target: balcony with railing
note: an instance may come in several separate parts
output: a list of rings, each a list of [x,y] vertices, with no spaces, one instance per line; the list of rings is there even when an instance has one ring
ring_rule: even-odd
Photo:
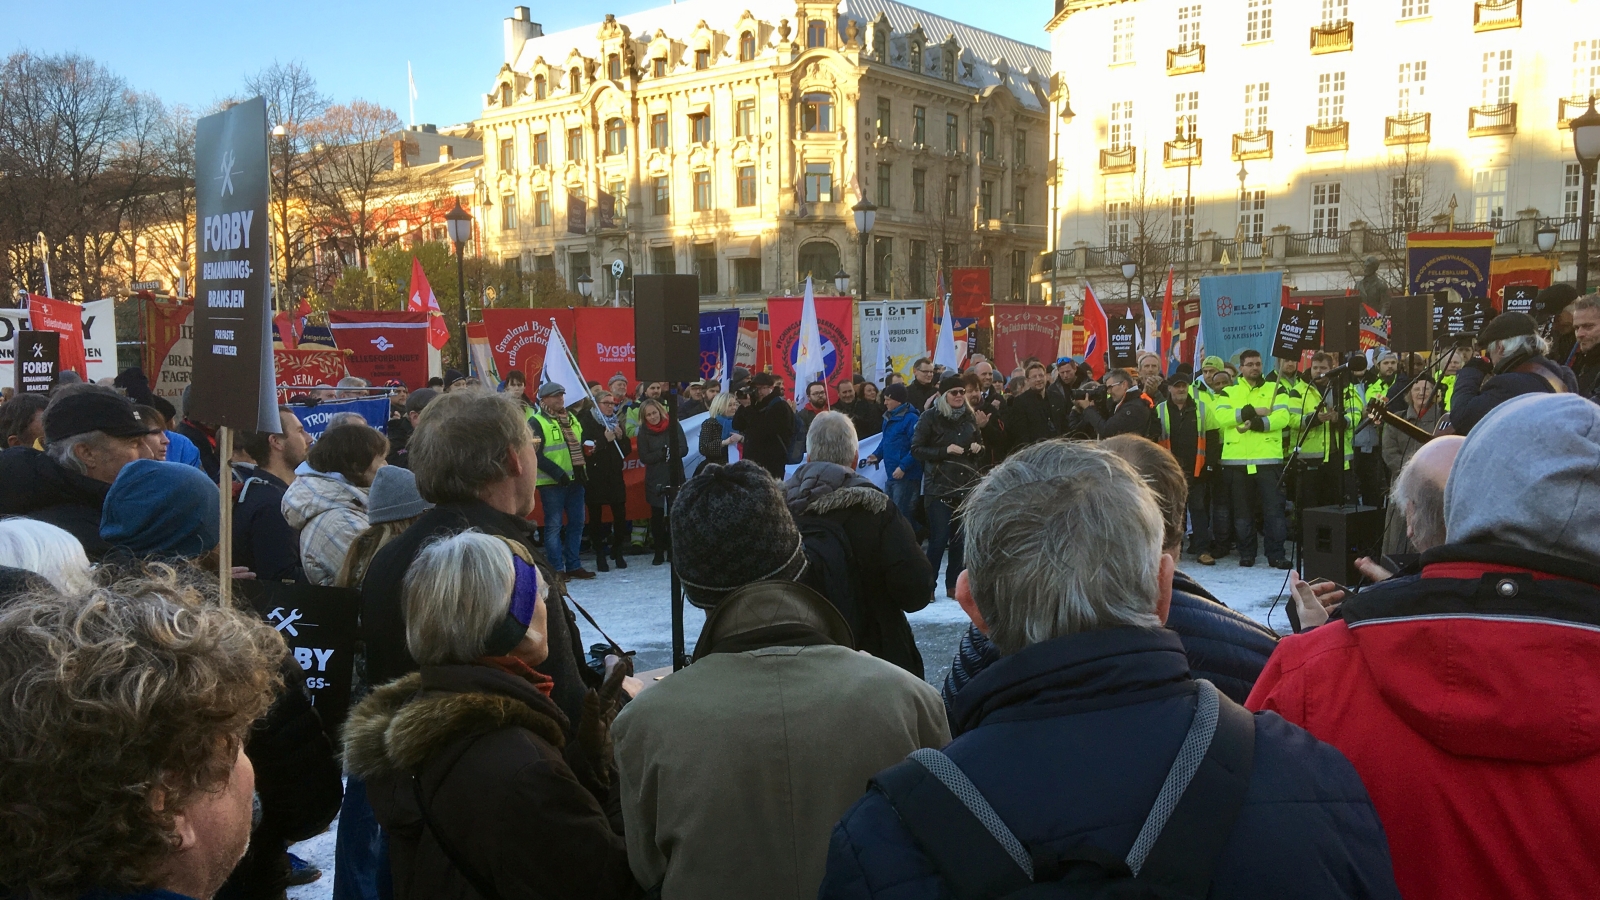
[[[1580,235],[1580,224],[1578,216],[1569,216],[1564,218],[1556,218],[1540,219],[1537,223],[1538,227],[1551,226],[1556,227],[1559,231],[1559,243],[1578,242]],[[1600,222],[1591,222],[1589,230],[1591,245],[1600,244]]]
[[[1500,219],[1483,222],[1474,222],[1456,223],[1456,230],[1462,232],[1494,232],[1496,246],[1510,246],[1518,244],[1519,222],[1515,220]]]
[[[1306,140],[1306,152],[1311,153],[1347,150],[1349,145],[1349,122],[1342,122],[1328,126],[1307,125]]]
[[[1474,31],[1481,32],[1520,27],[1522,23],[1522,0],[1478,0],[1474,4]]]
[[[1168,49],[1167,54],[1167,75],[1172,76],[1205,71],[1205,44],[1195,44],[1187,47],[1176,49]]]
[[[1186,140],[1172,140],[1164,143],[1164,150],[1163,163],[1165,167],[1181,167],[1201,164],[1203,139],[1197,137]]]
[[[1132,146],[1119,149],[1101,149],[1100,154],[1100,169],[1102,174],[1115,174],[1135,171],[1136,166],[1136,148]]]
[[[1564,129],[1569,128],[1571,120],[1585,113],[1591,103],[1600,104],[1600,93],[1592,97],[1585,97],[1577,96],[1560,98],[1558,102],[1558,127]]]
[[[1305,234],[1290,234],[1286,236],[1285,255],[1292,258],[1349,253],[1349,232],[1341,233],[1330,230]]]
[[[1353,49],[1353,22],[1346,21],[1338,24],[1325,26],[1312,26],[1310,30],[1310,49],[1313,54],[1322,54],[1349,51]]]
[[[1273,155],[1273,133],[1270,129],[1255,133],[1237,133],[1233,135],[1232,148],[1232,160],[1241,161],[1252,159],[1270,159]]]
[[[1431,113],[1420,113],[1420,114],[1386,117],[1385,126],[1385,143],[1390,146],[1429,143],[1431,133]]]
[[[1475,137],[1483,136],[1515,134],[1517,129],[1517,104],[1513,102],[1499,105],[1474,107],[1469,110],[1469,136]]]

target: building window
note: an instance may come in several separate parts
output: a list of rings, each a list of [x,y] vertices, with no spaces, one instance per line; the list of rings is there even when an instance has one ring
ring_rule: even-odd
[[[748,138],[756,136],[756,101],[752,99],[739,100],[736,108],[735,125],[735,135]]]
[[[872,290],[877,293],[889,293],[891,289],[893,261],[893,239],[888,237],[873,237],[873,255]]]
[[[1407,230],[1415,230],[1420,226],[1421,212],[1422,182],[1420,176],[1397,175],[1391,178],[1392,217],[1396,225]]]
[[[946,116],[945,142],[947,152],[957,152],[960,146],[959,135],[959,115],[951,113]]]
[[[819,163],[806,163],[805,167],[804,184],[806,202],[833,202],[833,182],[831,174],[831,164],[824,162]]]
[[[1022,250],[1013,250],[1011,256],[1010,300],[1024,300],[1027,292],[1029,261],[1029,254]]]
[[[627,137],[626,124],[622,118],[613,118],[606,121],[605,131],[606,151],[608,155],[621,155],[627,151]]]
[[[921,147],[927,144],[926,126],[926,108],[921,106],[913,106],[913,131],[912,142],[914,146]]]
[[[544,75],[537,75],[534,81],[534,92],[536,101],[546,99],[547,95],[547,81]]]
[[[535,217],[534,226],[550,226],[553,220],[551,203],[548,191],[539,191],[534,193]]]
[[[880,163],[877,167],[877,177],[876,190],[877,196],[876,203],[879,208],[892,208],[892,165],[885,163]]]
[[[1507,193],[1507,169],[1502,167],[1474,171],[1473,187],[1473,219],[1475,223],[1484,224],[1497,228],[1504,224]]]
[[[888,98],[880,97],[877,100],[877,117],[875,121],[876,134],[880,137],[892,137],[892,107],[891,102]]]
[[[1115,101],[1111,104],[1108,134],[1108,151],[1119,152],[1131,147],[1133,122],[1133,100]]]
[[[756,39],[752,32],[746,31],[741,34],[739,45],[739,57],[740,61],[745,62],[752,61],[756,55]]]
[[[627,190],[627,182],[619,178],[610,182],[608,193],[613,199],[613,213],[615,221],[620,224],[626,224],[628,199]]]
[[[549,165],[549,156],[548,133],[541,132],[533,136],[533,160],[535,165],[539,167],[545,167]]]
[[[1015,224],[1027,224],[1027,188],[1018,186],[1014,188],[1013,205]]]
[[[1349,23],[1349,0],[1322,0],[1321,7],[1321,27],[1326,28],[1334,28],[1341,27]]]
[[[1125,248],[1131,244],[1131,201],[1113,201],[1106,204],[1106,239],[1108,248]]]
[[[1198,116],[1199,94],[1197,90],[1187,92],[1178,92],[1175,96],[1175,140],[1192,141],[1198,136]]]
[[[980,124],[980,152],[987,159],[993,160],[996,155],[995,125],[993,120],[985,117]]]
[[[512,88],[508,85],[502,84],[499,89],[499,102],[502,107],[510,106],[513,101],[513,97]]]
[[[514,173],[516,170],[513,138],[506,138],[499,141],[500,168],[502,172]]]
[[[948,175],[946,181],[944,204],[944,216],[954,216],[958,214],[960,195],[960,175]]]
[[[501,201],[501,230],[510,231],[518,228],[518,214],[515,194],[504,194]]]
[[[742,207],[751,207],[756,205],[756,168],[752,165],[738,167],[737,173],[737,206]]]
[[[1318,78],[1317,127],[1331,127],[1344,123],[1345,72],[1321,73]]]
[[[1189,246],[1195,237],[1195,218],[1196,198],[1191,195],[1183,197],[1173,197],[1170,202],[1171,238],[1173,243]]]
[[[582,128],[572,128],[567,130],[567,156],[569,162],[582,162],[584,158],[584,144]]]
[[[1248,0],[1246,19],[1246,42],[1252,42],[1269,40],[1272,36],[1272,0]]]
[[[582,89],[582,76],[581,69],[574,67],[569,72],[569,80],[570,92],[574,94],[580,93]]]
[[[670,142],[669,131],[669,119],[666,113],[658,113],[651,116],[650,145],[652,149],[664,149],[668,147]]]
[[[807,22],[807,48],[816,48],[825,47],[827,43],[827,26],[824,20],[813,19]]]
[[[650,248],[651,270],[653,274],[676,274],[676,261],[672,246],[657,246]]]
[[[912,169],[913,210],[916,212],[926,212],[926,169]]]
[[[733,266],[737,292],[743,294],[752,294],[762,292],[761,260],[757,258],[734,259]]]
[[[695,51],[694,60],[694,67],[697,71],[709,69],[710,61],[710,53],[709,49],[699,49]]]
[[[699,114],[690,116],[691,132],[691,143],[706,144],[711,141],[711,120],[709,114]]]
[[[1027,164],[1027,132],[1022,129],[1018,129],[1014,134],[1014,145],[1013,164],[1020,167]]]
[[[981,181],[978,201],[979,205],[979,220],[986,222],[992,218],[994,181],[988,180]]]
[[[1333,238],[1339,235],[1342,224],[1342,190],[1340,181],[1312,185],[1311,233],[1313,237],[1324,238]]]
[[[801,117],[802,131],[809,133],[827,133],[832,132],[833,99],[831,94],[823,93],[813,93],[803,95]]]
[[[1270,84],[1266,82],[1245,85],[1244,98],[1244,125],[1242,134],[1249,136],[1265,134],[1269,129],[1268,118],[1268,104],[1270,92]]]
[[[1263,240],[1264,234],[1266,190],[1245,190],[1240,193],[1239,220],[1243,237],[1246,242],[1259,243]]]
[[[534,271],[556,271],[554,256],[551,254],[537,255],[534,258]]]
[[[925,297],[928,293],[928,285],[927,272],[928,265],[927,242],[923,240],[910,240],[910,247],[908,273],[909,279],[909,292],[911,297]]]
[[[1505,49],[1482,54],[1481,106],[1498,106],[1508,104],[1512,101],[1512,50]]]
[[[590,256],[588,252],[572,252],[568,254],[569,266],[569,290],[576,293],[578,289],[578,281],[580,277],[591,275]]]
[[[1132,16],[1114,18],[1112,25],[1112,41],[1110,62],[1114,65],[1133,61],[1134,20]]]
[[[1575,162],[1564,163],[1563,180],[1562,215],[1564,219],[1571,221],[1577,219],[1581,213],[1582,187],[1582,177],[1580,164]],[[1596,194],[1595,186],[1591,186],[1591,200]]]
[[[1398,82],[1397,115],[1404,118],[1412,115],[1415,106],[1425,95],[1427,68],[1426,61],[1405,62],[1398,65]]]
[[[693,202],[693,209],[698,212],[708,211],[712,209],[712,194],[711,173],[706,170],[693,172],[694,195]]]
[[[1177,51],[1181,53],[1186,52],[1201,44],[1200,28],[1201,4],[1179,6],[1177,13]]]
[[[1400,0],[1400,19],[1406,19],[1427,16],[1430,12],[1430,0]]]
[[[658,176],[653,178],[652,214],[656,216],[665,216],[670,214],[670,185],[669,178],[665,176]]]
[[[667,61],[665,57],[657,57],[652,60],[652,73],[653,77],[664,77],[667,73]]]
[[[607,76],[610,80],[617,81],[622,80],[622,67],[620,57],[616,54],[609,54],[607,60]]]
[[[1586,100],[1591,97],[1600,96],[1600,38],[1575,42],[1573,46],[1573,67],[1571,100]]]
[[[699,279],[699,292],[701,296],[709,296],[714,295],[718,292],[717,263],[717,256],[714,243],[693,244],[693,260],[695,272]]]
[[[818,285],[830,281],[841,266],[838,248],[829,241],[821,239],[813,239],[801,245],[797,254],[797,272],[801,281],[809,274]]]

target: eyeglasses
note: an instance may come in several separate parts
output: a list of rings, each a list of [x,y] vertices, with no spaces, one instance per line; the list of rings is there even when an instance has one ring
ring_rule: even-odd
[[[946,392],[946,394],[963,396],[966,394],[966,390],[963,388],[956,388],[950,390]]]

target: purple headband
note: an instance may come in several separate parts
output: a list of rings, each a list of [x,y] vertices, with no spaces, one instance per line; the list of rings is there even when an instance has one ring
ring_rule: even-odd
[[[513,556],[513,562],[515,577],[510,606],[509,615],[524,626],[529,625],[538,601],[538,585],[539,575],[536,567],[517,556]]]

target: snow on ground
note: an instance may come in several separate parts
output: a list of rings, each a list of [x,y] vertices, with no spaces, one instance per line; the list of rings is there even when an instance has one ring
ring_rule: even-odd
[[[636,651],[636,670],[642,672],[671,665],[671,614],[669,566],[652,566],[649,554],[627,557],[629,568],[600,574],[595,580],[571,582],[569,592],[622,648]],[[1280,598],[1286,588],[1285,572],[1269,567],[1260,558],[1254,568],[1239,568],[1236,557],[1225,558],[1212,567],[1201,566],[1191,557],[1186,557],[1181,568],[1226,604],[1284,634],[1289,630]],[[956,602],[943,596],[941,573],[940,587],[933,604],[908,617],[924,660],[927,680],[936,687],[941,686],[968,620]],[[324,871],[324,877],[313,884],[288,890],[288,900],[332,900],[335,825],[326,833],[290,849]],[[690,654],[706,615],[686,602],[684,608],[686,646]],[[605,640],[580,614],[579,622],[586,647]],[[592,570],[593,560],[585,557],[585,564]]]

